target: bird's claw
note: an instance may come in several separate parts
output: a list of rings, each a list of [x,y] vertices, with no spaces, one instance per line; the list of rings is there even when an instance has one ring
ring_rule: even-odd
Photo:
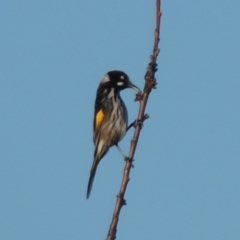
[[[127,162],[131,163],[131,167],[134,168],[133,161],[135,160],[130,158],[126,156],[125,156],[124,160]]]
[[[132,127],[137,128],[135,127],[140,126],[141,129],[143,127],[143,123],[148,117],[149,119],[149,115],[147,114],[146,114],[144,115],[142,121],[141,119],[137,119],[128,126],[127,131]]]

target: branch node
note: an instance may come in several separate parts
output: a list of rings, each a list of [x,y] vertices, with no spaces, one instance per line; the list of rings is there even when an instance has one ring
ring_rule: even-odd
[[[141,101],[143,97],[143,94],[141,93],[137,93],[135,99],[135,101]]]

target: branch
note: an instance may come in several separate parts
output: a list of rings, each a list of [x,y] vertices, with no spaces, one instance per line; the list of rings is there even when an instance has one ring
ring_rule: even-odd
[[[156,65],[158,55],[160,51],[158,47],[159,42],[160,38],[160,28],[161,14],[162,16],[161,9],[161,0],[156,0],[156,26],[154,34],[155,35],[152,55],[150,57],[151,61],[148,65],[147,70],[145,76],[145,83],[144,90],[143,94],[137,94],[136,98],[135,100],[140,102],[140,106],[138,116],[138,120],[135,129],[134,135],[132,139],[129,153],[124,170],[123,177],[119,193],[118,193],[115,207],[108,233],[106,240],[115,240],[116,238],[117,226],[121,209],[123,205],[127,205],[124,197],[129,180],[130,171],[132,167],[132,162],[137,145],[140,134],[142,124],[149,116],[145,114],[145,110],[149,95],[154,88],[155,90],[157,82],[156,83],[155,74],[157,70],[157,63]]]

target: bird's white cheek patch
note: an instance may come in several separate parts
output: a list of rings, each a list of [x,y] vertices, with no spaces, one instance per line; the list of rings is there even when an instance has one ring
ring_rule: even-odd
[[[117,85],[119,86],[123,86],[124,84],[124,82],[118,82]]]

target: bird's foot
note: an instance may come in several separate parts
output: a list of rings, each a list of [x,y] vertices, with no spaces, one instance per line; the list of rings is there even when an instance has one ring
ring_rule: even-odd
[[[133,161],[135,160],[130,158],[126,156],[124,158],[125,161],[131,163],[131,167],[134,168]]]
[[[148,117],[149,119],[149,115],[147,114],[146,114],[144,115],[142,121],[141,119],[137,119],[128,126],[127,131],[132,127],[137,128],[135,127],[140,126],[141,129],[143,127],[143,123]]]

